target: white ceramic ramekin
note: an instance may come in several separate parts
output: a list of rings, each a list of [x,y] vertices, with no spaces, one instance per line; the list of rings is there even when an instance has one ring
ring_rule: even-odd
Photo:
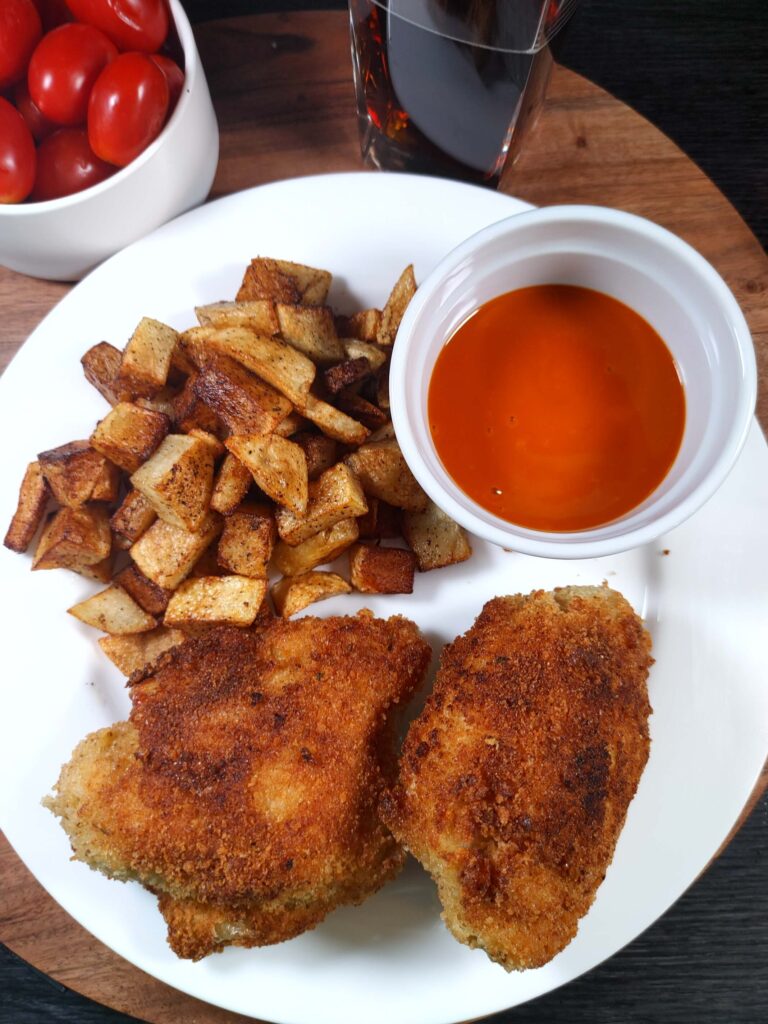
[[[171,13],[185,57],[185,83],[174,112],[158,138],[130,164],[115,173],[112,177],[77,194],[39,203],[0,204],[0,264],[31,276],[61,280],[76,280],[101,261],[168,220],[202,202],[210,190],[218,162],[219,142],[218,127],[191,27],[179,0],[169,0]]]
[[[588,558],[616,553],[651,541],[682,523],[713,495],[732,468],[746,439],[756,400],[756,365],[750,333],[738,304],[723,280],[703,257],[674,234],[642,218],[616,210],[586,206],[558,206],[524,212],[480,231],[448,254],[419,287],[404,316],[393,351],[390,385],[393,422],[404,456],[419,482],[435,503],[471,532],[495,544],[534,555],[559,558]],[[544,283],[577,285],[599,290],[625,303],[646,319],[665,340],[678,366],[686,396],[686,426],[680,452],[666,478],[643,503],[624,516],[598,528],[568,533],[540,532],[512,525],[479,506],[463,492],[443,467],[432,440],[427,417],[428,387],[437,355],[453,332],[479,305],[509,290]]]

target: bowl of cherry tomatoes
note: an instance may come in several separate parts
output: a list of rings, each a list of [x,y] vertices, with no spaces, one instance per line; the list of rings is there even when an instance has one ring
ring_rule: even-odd
[[[31,276],[61,280],[77,280],[105,258],[179,214],[206,199],[218,164],[218,127],[191,27],[179,0],[0,0],[0,264]]]

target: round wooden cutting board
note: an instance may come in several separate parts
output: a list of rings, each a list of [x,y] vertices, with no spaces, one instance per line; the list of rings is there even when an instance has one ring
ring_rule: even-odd
[[[586,203],[616,207],[645,216],[677,233],[710,260],[731,287],[750,324],[757,352],[760,389],[758,416],[764,429],[768,424],[768,259],[747,226],[714,184],[665,136],[635,112],[588,81],[564,69],[556,68],[544,113],[517,164],[506,171],[501,189],[535,204]],[[361,169],[346,20],[343,12],[306,12],[298,14],[264,15],[202,24],[196,34],[221,128],[221,158],[211,197],[298,175]],[[61,983],[104,1004],[156,1024],[232,1024],[248,1019],[210,1006],[167,987],[128,964],[82,929],[49,897],[0,836],[0,937],[15,953]],[[0,345],[1,370],[46,312],[69,290],[69,285],[33,280],[0,268],[0,303],[4,327]],[[742,822],[768,783],[766,768],[737,826]]]

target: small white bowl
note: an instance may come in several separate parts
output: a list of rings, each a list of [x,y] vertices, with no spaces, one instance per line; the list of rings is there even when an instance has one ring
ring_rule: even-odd
[[[706,502],[727,477],[746,439],[756,402],[756,365],[749,329],[732,293],[710,264],[690,246],[666,230],[642,218],[616,210],[586,206],[561,206],[532,210],[494,224],[472,236],[444,258],[417,291],[404,316],[393,351],[390,386],[393,423],[405,458],[417,479],[435,503],[469,531],[493,543],[525,553],[553,558],[588,558],[616,553],[651,541],[682,523]],[[432,440],[427,415],[428,388],[437,356],[456,328],[480,305],[507,291],[538,284],[569,284],[595,289],[620,300],[644,317],[666,342],[678,366],[686,396],[686,423],[680,451],[665,479],[645,501],[624,516],[598,528],[575,532],[542,532],[515,526],[484,509],[465,494],[443,467]]]
[[[179,0],[170,0],[170,10],[185,58],[185,83],[174,112],[158,138],[130,164],[91,188],[69,196],[38,203],[0,204],[0,265],[36,277],[63,280],[77,280],[101,261],[170,219],[202,202],[209,192],[218,162],[219,143],[218,126],[191,27]]]

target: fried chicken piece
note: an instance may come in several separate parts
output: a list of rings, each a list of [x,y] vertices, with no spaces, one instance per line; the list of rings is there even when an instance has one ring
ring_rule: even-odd
[[[114,878],[138,880],[158,895],[172,947],[180,956],[198,959],[229,944],[248,946],[279,942],[314,926],[339,903],[360,903],[400,870],[405,855],[378,817],[378,798],[396,774],[395,706],[406,702],[424,677],[432,652],[413,623],[398,616],[385,621],[362,612],[359,616],[274,622],[258,633],[230,628],[215,628],[162,655],[150,673],[133,684],[131,719],[85,737],[62,770],[54,796],[46,801],[69,835],[75,857]]]
[[[459,941],[481,949],[508,970],[543,966],[571,941],[604,876],[649,752],[647,676],[651,663],[649,635],[625,598],[605,587],[574,587],[490,600],[471,629],[444,649],[435,687],[422,714],[411,726],[403,750],[398,783],[382,799],[382,815],[394,834],[430,872],[437,884],[447,926]]]

